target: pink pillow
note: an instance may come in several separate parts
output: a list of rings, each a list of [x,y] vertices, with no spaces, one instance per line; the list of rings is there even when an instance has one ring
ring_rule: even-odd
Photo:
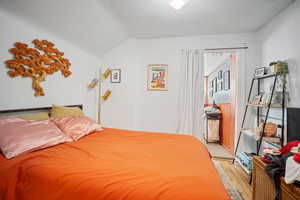
[[[97,124],[97,122],[85,116],[80,116],[82,117],[70,117],[58,118],[52,119],[55,123],[62,131],[64,133],[75,141],[79,140],[82,137],[94,131],[101,131],[103,130],[101,126],[102,125]]]
[[[0,148],[5,157],[9,159],[21,154],[30,152],[52,146],[67,141],[68,139],[59,129],[54,123],[49,120],[39,121],[19,119],[20,118],[0,118]]]

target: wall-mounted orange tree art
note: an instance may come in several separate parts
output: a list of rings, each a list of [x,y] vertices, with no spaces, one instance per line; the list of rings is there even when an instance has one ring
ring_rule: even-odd
[[[53,43],[46,40],[36,40],[38,39],[32,41],[35,48],[29,48],[27,44],[19,42],[15,42],[15,48],[11,48],[9,51],[14,55],[14,58],[5,62],[6,66],[9,70],[8,75],[13,78],[18,76],[32,78],[32,87],[35,91],[35,96],[45,96],[44,91],[40,84],[41,82],[45,81],[47,75],[51,75],[56,72],[60,71],[64,77],[68,77],[72,74],[70,68],[71,64],[67,58],[63,58],[64,53],[55,48]]]

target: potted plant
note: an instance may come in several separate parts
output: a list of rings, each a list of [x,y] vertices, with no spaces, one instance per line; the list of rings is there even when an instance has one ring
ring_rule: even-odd
[[[286,75],[288,74],[288,62],[286,61],[275,61],[270,63],[270,68],[271,72],[276,73],[279,75],[277,84],[274,92],[274,96],[272,102],[273,103],[281,103],[281,100],[283,93],[281,92],[286,90],[287,79]],[[286,95],[288,100],[289,100],[288,94],[286,91],[285,94]]]
[[[287,61],[274,61],[276,62],[271,62],[269,65],[271,69],[272,72],[275,73],[279,73],[284,74],[288,73],[288,65]]]

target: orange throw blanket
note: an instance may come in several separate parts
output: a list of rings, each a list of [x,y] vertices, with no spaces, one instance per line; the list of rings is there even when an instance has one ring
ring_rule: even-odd
[[[230,200],[219,176],[210,159],[207,149],[195,137],[180,135],[152,133],[112,129],[107,128],[103,131],[94,133],[76,142],[62,144],[7,160],[0,153],[0,200],[7,200],[106,200]]]

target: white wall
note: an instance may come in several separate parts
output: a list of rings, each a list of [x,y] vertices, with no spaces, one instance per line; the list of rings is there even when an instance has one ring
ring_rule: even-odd
[[[280,60],[288,60],[290,72],[288,76],[288,89],[290,93],[291,100],[288,104],[288,106],[296,107],[300,107],[300,94],[299,90],[300,84],[300,79],[298,78],[300,74],[300,53],[299,49],[300,39],[300,28],[299,24],[300,18],[300,1],[298,0],[277,16],[270,22],[255,34],[256,42],[259,46],[258,51],[260,55],[261,62],[260,66],[268,66],[270,62]],[[256,150],[256,143],[251,139],[247,137],[244,137],[244,140],[241,140],[242,144],[240,146],[239,151],[248,151],[252,150],[254,153]],[[277,117],[281,118],[281,110],[271,110],[270,115],[274,117]],[[265,82],[266,85],[270,84],[270,80]],[[257,115],[253,113],[252,118]],[[270,119],[271,122],[275,120]],[[268,86],[264,87],[268,89]]]
[[[300,86],[300,81],[299,77],[300,73],[300,52],[299,48],[300,40],[300,1],[296,1],[292,5],[273,19],[273,20],[257,33],[258,43],[262,45],[260,46],[262,54],[262,65],[267,66],[270,62],[280,60],[288,60],[290,72],[288,78],[288,84],[290,95],[291,100],[288,104],[288,106],[296,107],[300,107],[300,94],[299,90]]]
[[[136,40],[130,39],[123,43],[119,46],[113,49],[111,53],[110,53],[105,56],[105,60],[102,59],[101,69],[104,71],[108,68],[121,68],[121,83],[119,84],[117,83],[111,84],[109,78],[103,81],[101,90],[103,94],[106,89],[110,89],[112,93],[109,99],[101,104],[101,123],[109,127],[131,129],[135,126],[135,122],[137,106],[138,101],[137,86],[139,73],[138,71],[140,67],[139,64],[141,57],[141,53],[138,48]]]
[[[96,100],[95,96],[96,90],[88,91],[87,88],[87,84],[95,77],[96,69],[100,64],[100,60],[96,57],[92,56],[73,45],[69,43],[22,20],[4,11],[0,10],[0,23],[1,27],[0,36],[0,42],[1,46],[0,51],[0,59],[1,63],[0,72],[0,110],[7,109],[12,109],[47,106],[53,104],[64,105],[79,104],[83,104],[86,114],[95,119],[96,111]],[[31,78],[10,78],[7,74],[8,69],[4,65],[5,61],[12,58],[12,56],[8,51],[8,49],[12,48],[14,43],[17,42],[32,43],[30,42],[35,39],[46,39],[55,43],[57,48],[65,53],[65,57],[69,59],[72,63],[71,70],[73,75],[68,78],[65,78],[58,72],[52,75],[48,76],[46,81],[42,83],[46,96],[42,97],[34,97],[34,92],[31,86]]]
[[[239,34],[235,35],[207,35],[191,37],[164,38],[160,39],[131,39],[124,42],[104,56],[102,59],[102,68],[122,68],[122,84],[110,84],[108,79],[103,85],[103,91],[107,88],[113,89],[111,98],[102,104],[102,122],[105,126],[139,130],[169,132],[175,132],[178,118],[178,97],[179,85],[178,81],[180,64],[179,55],[180,49],[185,48],[199,48],[197,49],[249,46],[247,61],[247,70],[253,71],[253,66],[257,66],[260,61],[258,58],[256,45],[252,34]],[[169,64],[169,91],[147,91],[146,85],[147,79],[147,64]]]

